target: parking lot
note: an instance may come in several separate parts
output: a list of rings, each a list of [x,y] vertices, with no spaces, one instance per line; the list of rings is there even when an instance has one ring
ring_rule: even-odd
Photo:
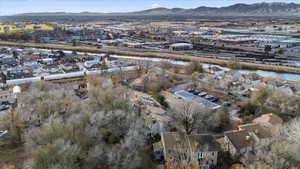
[[[219,100],[215,97],[207,94],[208,93],[192,90],[191,89],[187,91],[183,90],[182,90],[175,92],[175,95],[184,99],[193,101],[201,105],[210,109],[215,110],[220,108],[222,107],[218,104],[217,104]]]

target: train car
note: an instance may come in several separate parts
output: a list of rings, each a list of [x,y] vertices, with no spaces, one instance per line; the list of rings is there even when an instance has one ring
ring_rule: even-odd
[[[45,76],[44,75],[43,80],[47,81],[56,80],[64,79],[73,78],[84,77],[86,75],[84,71],[79,71],[81,72],[75,72],[62,74],[58,74]]]
[[[40,77],[34,77],[30,78],[17,79],[13,80],[7,80],[6,83],[7,86],[16,85],[28,83],[38,82],[42,81],[42,78]]]

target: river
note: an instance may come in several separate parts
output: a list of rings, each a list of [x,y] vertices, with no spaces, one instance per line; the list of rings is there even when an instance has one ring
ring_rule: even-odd
[[[300,74],[284,73],[279,73],[271,71],[255,70],[248,70],[242,69],[238,71],[244,74],[255,73],[263,77],[278,78],[278,79],[291,80],[295,80],[300,81]],[[139,57],[133,56],[125,56],[115,55],[111,55],[111,57],[117,58],[121,58],[130,59],[147,61],[160,62],[169,62],[173,64],[182,65],[184,66],[185,65],[189,64],[189,62],[183,61],[178,61],[170,59],[156,58]],[[211,66],[216,66],[224,70],[230,70],[229,68],[211,64],[201,64],[205,67],[203,68],[207,68]]]
[[[238,71],[244,74],[255,73],[263,77],[277,78],[280,79],[289,80],[296,81],[294,80],[300,81],[300,74],[284,73],[280,73],[271,71],[255,70],[246,70],[242,69]],[[185,65],[189,64],[189,62],[183,61],[177,61],[172,59],[156,58],[148,57],[128,56],[115,55],[111,55],[111,57],[115,58],[119,58],[130,59],[146,61],[159,62],[169,62],[173,64],[180,65]],[[204,67],[207,68],[210,66],[217,66],[222,69],[225,70],[230,70],[229,68],[220,66],[219,65],[209,64],[203,64]],[[106,54],[103,54],[87,53],[81,52],[77,52],[77,54],[86,54],[96,56],[102,56]],[[50,51],[52,50],[44,49],[40,49],[30,48],[33,49],[43,51]],[[64,52],[68,54],[73,52],[65,50]]]

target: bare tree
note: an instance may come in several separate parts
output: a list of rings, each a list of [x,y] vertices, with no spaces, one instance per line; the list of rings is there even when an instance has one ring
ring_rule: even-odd
[[[177,110],[175,109],[169,110],[169,114],[175,124],[176,127],[183,132],[187,133],[188,135],[197,130],[206,130],[206,125],[204,124],[207,124],[209,118],[209,114],[207,110],[205,110],[190,102],[186,102]]]
[[[151,130],[146,126],[144,115],[133,110],[128,98],[128,89],[118,85],[115,85],[108,80],[104,82],[98,81],[91,84],[89,92],[89,99],[81,100],[74,94],[73,90],[62,85],[35,84],[28,88],[29,89],[20,96],[19,106],[15,112],[21,112],[13,116],[21,114],[21,119],[25,121],[26,126],[21,133],[24,138],[26,153],[28,160],[25,165],[25,168],[41,169],[62,168],[66,169],[89,168],[95,168],[103,166],[109,169],[129,168],[127,169],[146,168],[148,166],[142,166],[144,158],[149,155],[145,139],[145,134]],[[13,118],[14,121],[19,122],[17,118]]]
[[[281,130],[279,135],[273,138],[269,139],[269,143],[259,147],[255,152],[256,154],[256,159],[249,165],[244,168],[251,169],[288,169],[286,168],[293,169],[297,169],[300,165],[300,157],[298,152],[300,151],[300,124],[296,118],[295,120],[282,126]]]
[[[286,125],[284,127],[282,131],[282,135],[283,133],[287,138],[290,141],[299,145],[300,148],[300,122],[298,117],[297,119],[295,119],[290,122]]]

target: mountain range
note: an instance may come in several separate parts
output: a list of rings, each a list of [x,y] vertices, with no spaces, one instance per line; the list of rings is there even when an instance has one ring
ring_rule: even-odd
[[[70,16],[68,15],[75,16],[171,16],[175,15],[180,16],[300,16],[300,4],[292,3],[281,3],[278,2],[274,3],[266,3],[244,4],[240,3],[225,7],[210,7],[202,6],[195,8],[190,9],[178,8],[171,8],[173,9],[165,8],[157,8],[146,10],[134,12],[114,13],[106,13],[84,12],[78,13],[56,12],[34,13],[19,14],[15,16]]]

